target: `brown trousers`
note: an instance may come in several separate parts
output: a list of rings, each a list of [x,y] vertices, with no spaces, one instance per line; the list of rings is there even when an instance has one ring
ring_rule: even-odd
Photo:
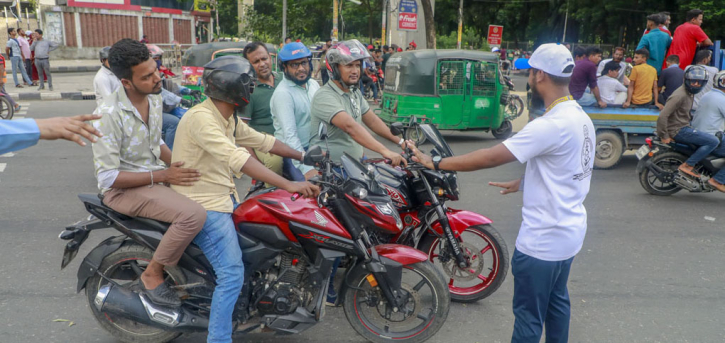
[[[180,259],[185,249],[202,229],[206,219],[206,211],[201,205],[165,186],[157,184],[150,188],[146,186],[126,189],[112,189],[104,194],[104,204],[116,211],[132,217],[142,217],[172,223],[159,243],[153,258],[158,262],[166,266],[175,266]]]

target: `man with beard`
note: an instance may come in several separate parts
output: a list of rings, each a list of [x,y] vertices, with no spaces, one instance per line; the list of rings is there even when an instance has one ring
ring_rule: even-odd
[[[616,47],[612,56],[612,58],[603,60],[599,63],[596,75],[601,77],[605,65],[609,62],[613,61],[620,64],[621,68],[617,77],[617,80],[624,85],[628,86],[630,82],[629,81],[625,74],[625,70],[627,69],[627,65],[624,61],[624,57],[625,49],[621,47]]]
[[[270,108],[270,101],[275,90],[281,81],[281,77],[272,72],[272,61],[264,42],[254,42],[247,45],[243,51],[243,56],[247,59],[254,69],[257,77],[257,81],[253,92],[249,98],[249,102],[245,108],[245,116],[248,120],[247,124],[256,131],[267,135],[274,136],[275,130],[272,115]],[[282,157],[264,152],[258,149],[247,148],[251,155],[255,157],[269,169],[282,176]]]
[[[522,224],[516,242],[516,249],[511,260],[514,283],[513,308],[515,320],[511,343],[539,342],[545,325],[546,342],[567,342],[570,322],[570,304],[567,283],[573,259],[581,249],[587,228],[587,213],[583,203],[589,191],[593,166],[595,135],[594,126],[588,116],[569,94],[568,85],[574,66],[572,55],[564,46],[552,43],[542,45],[533,53],[526,67],[530,68],[528,82],[531,86],[533,97],[541,98],[546,106],[546,114],[529,123],[513,137],[491,148],[478,150],[464,155],[444,158],[426,156],[413,147],[414,159],[429,168],[437,170],[470,171],[494,167],[516,161],[526,164],[526,171],[521,179],[508,182],[490,182],[489,185],[503,188],[501,195],[523,190]]]
[[[108,58],[110,67],[122,85],[108,96],[95,112],[103,117],[93,124],[103,136],[93,145],[94,165],[103,203],[116,211],[132,217],[143,217],[171,223],[159,244],[150,263],[140,277],[138,286],[153,303],[166,306],[180,306],[181,302],[177,293],[164,282],[163,272],[165,266],[176,266],[187,246],[202,228],[206,219],[206,212],[202,206],[190,199],[177,193],[164,184],[189,186],[198,181],[201,174],[195,169],[182,168],[184,161],[171,163],[172,152],[161,139],[162,114],[161,81],[156,64],[144,44],[132,39],[122,39],[111,47]]]
[[[274,134],[277,139],[296,150],[303,152],[310,146],[310,106],[315,93],[321,88],[316,80],[311,79],[312,67],[312,55],[309,49],[300,42],[292,42],[284,46],[278,54],[281,66],[284,72],[284,78],[274,91],[270,100],[270,108],[273,120]],[[316,169],[291,159],[285,158],[283,162],[283,171],[289,179],[296,181],[303,181],[317,175]]]

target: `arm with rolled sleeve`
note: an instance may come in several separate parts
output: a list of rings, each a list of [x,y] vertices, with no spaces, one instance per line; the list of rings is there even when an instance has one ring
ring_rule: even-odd
[[[100,107],[94,113],[104,115],[98,120],[93,122],[93,126],[103,134],[103,137],[99,138],[98,141],[92,144],[92,148],[94,159],[94,165],[98,182],[99,188],[104,189],[110,189],[114,183],[119,174],[120,162],[120,151],[122,143],[123,131],[120,119],[115,116],[111,113],[104,113],[104,107]]]
[[[285,92],[281,92],[275,91],[270,100],[270,111],[275,125],[275,136],[279,138],[284,143],[297,151],[304,152],[304,148],[299,138],[297,131],[298,130],[294,110],[294,104],[291,100],[291,96]],[[296,160],[292,160],[294,166],[300,170],[304,174],[313,169],[313,167],[304,165]]]
[[[681,105],[683,98],[682,96],[670,96],[664,107],[660,113],[657,120],[656,131],[657,136],[662,140],[667,139],[674,138],[669,136],[668,129],[669,119]]]
[[[40,138],[40,132],[36,122],[32,119],[10,120],[0,120],[0,154],[2,154],[27,148],[36,144]]]

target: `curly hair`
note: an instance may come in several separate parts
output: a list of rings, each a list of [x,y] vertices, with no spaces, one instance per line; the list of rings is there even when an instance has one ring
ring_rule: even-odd
[[[150,59],[150,53],[148,48],[143,43],[129,38],[125,38],[118,41],[110,48],[108,61],[112,72],[120,79],[124,79],[131,80],[133,76],[132,67],[136,66]]]

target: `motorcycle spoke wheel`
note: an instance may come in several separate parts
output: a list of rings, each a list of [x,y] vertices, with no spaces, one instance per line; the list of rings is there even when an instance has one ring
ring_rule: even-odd
[[[428,252],[430,261],[442,272],[449,286],[453,301],[471,302],[483,299],[497,290],[505,279],[508,268],[508,252],[504,242],[499,233],[489,225],[482,226],[472,226],[463,231],[459,238],[460,246],[469,264],[467,268],[460,268],[452,254],[447,251],[449,248],[446,241],[430,235],[427,241],[421,243],[420,250]]]

